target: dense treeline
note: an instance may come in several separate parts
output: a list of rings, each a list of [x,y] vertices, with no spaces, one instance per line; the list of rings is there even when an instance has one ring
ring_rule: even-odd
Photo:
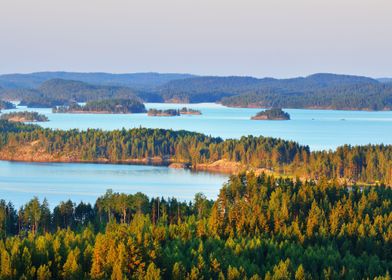
[[[195,167],[199,164],[211,163],[222,159],[242,164],[244,168],[263,168],[279,174],[318,179],[342,179],[351,181],[374,183],[382,182],[392,186],[392,145],[341,146],[334,151],[323,151],[311,152],[307,146],[302,146],[292,141],[287,141],[266,137],[257,137],[251,136],[234,139],[223,140],[192,132],[142,128],[126,130],[105,131],[92,129],[85,131],[80,131],[76,129],[66,131],[46,129],[35,127],[13,125],[5,121],[0,121],[0,155],[1,159],[39,160],[41,156],[47,156],[44,160],[63,161],[96,161],[123,162],[159,158],[165,162],[176,162],[189,163]],[[29,147],[29,150],[23,149],[24,153],[20,154],[19,149]],[[28,158],[19,158],[24,155]]]
[[[302,108],[340,109],[355,110],[392,110],[392,84],[379,84],[364,84],[345,86],[339,86],[324,88],[312,91],[298,91],[294,92],[288,91],[281,91],[274,89],[257,89],[251,92],[222,99],[222,104],[227,106],[242,107],[263,107]]]
[[[52,108],[58,106],[66,106],[71,104],[75,102],[67,99],[54,98],[40,95],[32,95],[26,97],[22,99],[18,105],[23,106],[25,106],[29,108]]]
[[[253,173],[232,176],[228,184],[224,186],[215,202],[209,200],[199,192],[192,203],[179,202],[175,199],[149,198],[140,193],[129,195],[109,191],[98,199],[94,205],[69,201],[62,202],[51,211],[45,199],[42,204],[36,197],[17,210],[11,204],[0,200],[1,263],[0,279],[254,279],[390,279],[389,272],[392,268],[392,189],[383,186],[373,187],[346,187],[324,182],[318,184],[270,177],[263,174],[257,178]]]
[[[219,102],[222,98],[239,94],[246,90],[257,86],[260,82],[258,79],[250,77],[195,77],[179,80],[175,80],[168,83],[160,88],[160,92],[164,99],[169,101],[189,103],[210,102]]]
[[[78,102],[85,102],[93,100],[96,100],[97,96],[103,99],[113,98],[115,95],[118,99],[121,96],[125,98],[135,98],[135,92],[129,88],[124,87],[108,86],[99,86],[87,84],[83,82],[77,81],[57,79],[53,79],[48,81],[44,83],[38,88],[40,92],[44,95],[49,97],[67,99],[69,100],[72,99]]]
[[[20,123],[19,122],[15,123],[4,120],[0,120],[0,130],[2,137],[6,137],[6,134],[9,133],[29,132],[30,132],[41,129],[41,127],[37,125],[28,124]]]
[[[93,101],[89,101],[84,105],[80,105],[77,103],[73,103],[68,106],[62,106],[52,108],[53,113],[61,113],[84,112],[98,112],[122,114],[131,113],[142,113],[146,112],[144,104],[137,98],[133,98],[129,99],[109,99]]]
[[[10,100],[19,100],[21,101],[20,105],[26,106],[34,108],[38,107],[45,108],[52,108],[55,106],[67,106],[75,102],[84,102],[108,99],[134,99],[139,98],[139,95],[143,95],[143,100],[150,102],[162,102],[161,98],[158,94],[139,90],[137,91],[127,87],[113,86],[93,85],[78,81],[58,79],[53,79],[44,82],[36,89],[12,89],[0,90],[0,97]]]
[[[145,79],[141,78],[141,84],[133,83],[131,76],[112,76],[102,73],[82,74],[62,73],[43,73],[39,75],[26,77],[27,81],[18,76],[11,76],[10,84],[4,89],[0,89],[0,98],[7,100],[22,100],[22,104],[32,107],[50,107],[68,104],[75,101],[80,102],[116,98],[129,98],[137,96],[146,102],[183,102],[187,103],[208,102],[219,102],[225,105],[237,107],[286,108],[309,108],[367,110],[392,110],[392,84],[365,77],[345,75],[325,74],[316,74],[305,77],[286,79],[239,77],[234,76],[228,77],[180,75],[169,75],[165,77],[161,75],[146,75]],[[24,87],[30,84],[29,78],[33,79],[31,83],[35,85],[33,89],[21,88],[17,86]],[[135,81],[141,77],[135,77]],[[155,77],[158,82],[154,82]],[[146,83],[151,80],[151,84]]]
[[[220,102],[224,105],[235,107],[253,107],[270,108],[274,107],[285,108],[312,108],[335,109],[380,110],[390,110],[392,106],[392,84],[385,84],[369,78],[354,76],[326,74],[315,74],[304,78],[278,79],[269,78],[259,79],[248,77],[198,77],[172,81],[162,87],[161,93],[165,100],[188,102]]]
[[[40,101],[41,99],[56,100],[63,100],[63,104],[57,104],[54,106],[63,105],[67,105],[73,102],[85,102],[106,99],[118,98],[127,99],[136,99],[136,94],[132,89],[124,87],[110,86],[100,86],[87,84],[79,81],[75,81],[58,79],[54,79],[44,82],[38,89],[40,94],[38,97],[34,96],[26,97],[22,100],[22,104],[25,103],[29,104],[35,101]]]
[[[34,72],[36,73],[20,74],[6,74],[0,75],[0,90],[2,86],[4,89],[37,88],[45,82],[54,79],[58,79],[79,81],[90,84],[110,86],[122,86],[140,89],[150,89],[164,84],[172,80],[188,78],[194,76],[189,74],[163,73],[156,73],[152,72],[144,73],[133,73],[119,74],[96,72],[83,73],[79,72]]]
[[[0,117],[1,120],[5,120],[21,122],[44,122],[48,121],[48,120],[47,116],[37,113],[39,112],[23,111],[19,111],[17,112],[13,112],[2,114]]]

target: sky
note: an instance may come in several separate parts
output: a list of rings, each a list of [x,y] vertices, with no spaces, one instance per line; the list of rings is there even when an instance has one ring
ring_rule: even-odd
[[[281,78],[307,75],[318,72],[328,72],[383,77],[392,77],[392,0],[189,0],[0,0],[0,73],[25,73],[39,71],[111,72],[116,73],[153,72],[190,73],[204,75],[237,75]]]

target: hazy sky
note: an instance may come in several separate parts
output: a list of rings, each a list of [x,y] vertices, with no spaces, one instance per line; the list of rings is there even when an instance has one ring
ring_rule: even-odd
[[[376,77],[392,76],[392,0],[236,0],[91,0],[0,0],[0,73],[27,72],[50,70],[125,72],[142,72],[149,71],[223,75],[243,75],[285,77],[306,75],[316,72],[328,72],[358,74]]]

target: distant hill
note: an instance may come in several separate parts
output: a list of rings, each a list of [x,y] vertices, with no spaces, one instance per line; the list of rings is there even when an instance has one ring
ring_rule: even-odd
[[[377,80],[382,83],[392,83],[392,78],[378,78]]]
[[[246,106],[248,104],[241,104],[237,101],[235,105],[228,101],[232,97],[236,100],[244,96],[252,95],[255,99],[273,95],[300,94],[308,93],[323,90],[330,89],[333,91],[341,87],[367,85],[380,85],[378,81],[367,77],[343,75],[321,73],[308,76],[288,79],[282,79],[266,78],[260,79],[249,77],[198,77],[171,81],[160,87],[160,93],[165,100],[181,102],[218,102],[226,99],[225,105]]]
[[[314,74],[309,76],[286,79],[243,77],[237,76],[220,77],[216,76],[194,76],[186,74],[164,74],[150,73],[128,74],[86,73],[51,72],[40,72],[42,73],[4,75],[0,77],[0,82],[4,81],[0,90],[0,99],[7,100],[23,100],[24,104],[36,107],[42,105],[48,106],[66,104],[76,101],[82,102],[112,98],[132,98],[137,97],[146,102],[175,102],[180,103],[217,102],[227,106],[235,107],[286,108],[310,108],[360,110],[392,110],[392,83],[388,83],[386,79],[377,80],[368,77],[322,73]],[[34,88],[18,88],[23,85]],[[45,79],[60,76],[64,78]],[[18,85],[12,89],[11,83]]]
[[[226,106],[233,107],[241,107],[270,108],[274,107],[291,108],[327,109],[346,110],[392,110],[392,85],[384,84],[364,84],[362,85],[356,85],[335,87],[322,89],[306,92],[293,92],[265,91],[261,90],[250,93],[234,96],[222,99],[221,103]]]
[[[304,79],[313,83],[315,83],[322,87],[339,86],[345,85],[364,84],[374,84],[378,83],[378,81],[372,78],[362,76],[346,75],[326,73],[318,73],[316,74],[310,75],[305,78]]]
[[[159,92],[165,100],[172,101],[196,103],[199,102],[216,102],[220,100],[224,97],[235,95],[249,89],[253,88],[260,83],[260,79],[249,77],[238,77],[234,76],[230,77],[219,77],[209,76],[207,77],[198,77],[176,80],[171,81],[159,88]]]
[[[117,97],[121,95],[123,97],[136,97],[135,91],[127,87],[110,86],[94,85],[79,81],[59,79],[53,79],[43,83],[37,90],[45,96],[54,98],[71,99],[80,102],[84,102],[97,99],[97,97],[104,98],[111,98],[115,96]]]
[[[29,90],[15,89],[6,91],[9,95],[13,95],[14,99],[18,99],[17,93],[21,93],[20,98],[21,104],[31,107],[50,107],[69,104],[71,102],[85,102],[105,99],[118,98],[132,99],[139,98],[142,100],[152,102],[163,102],[160,96],[154,93],[136,91],[128,87],[93,85],[78,81],[58,79],[53,79],[43,83],[41,86],[34,90]]]
[[[100,73],[89,73],[67,72],[35,72],[37,73],[25,74],[10,74],[0,75],[0,86],[8,89],[23,88],[37,88],[46,81],[53,79],[74,80],[99,85],[123,86],[140,89],[150,89],[164,84],[172,80],[194,77],[194,75],[187,74],[155,73],[138,73],[122,74]]]
[[[260,79],[249,77],[238,77],[234,76],[230,77],[213,77],[215,76],[203,77],[204,76],[171,81],[161,87],[161,91],[165,94],[175,91],[182,92],[198,93],[215,92],[223,92],[231,94],[239,93],[259,89],[273,89],[285,91],[306,91],[320,89],[328,87],[342,86],[362,84],[378,84],[379,82],[374,79],[366,77],[320,73],[304,77],[285,79],[264,78]]]
[[[220,101],[223,105],[235,107],[255,107],[268,108],[272,107],[289,108],[309,108],[328,109],[351,110],[392,110],[392,85],[384,84],[374,79],[365,77],[344,75],[328,74],[315,74],[304,78],[300,78],[276,80],[267,85],[262,83],[252,90],[230,97],[224,98]]]

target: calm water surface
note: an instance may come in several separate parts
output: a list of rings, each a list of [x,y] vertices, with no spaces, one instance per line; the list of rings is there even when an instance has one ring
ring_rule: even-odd
[[[160,117],[149,117],[145,114],[127,114],[123,115],[113,114],[52,114],[50,109],[28,109],[48,115],[50,122],[39,124],[45,127],[64,129],[77,128],[83,129],[92,128],[99,128],[107,130],[140,127],[173,129],[177,130],[182,129],[199,132],[224,138],[239,138],[245,135],[259,135],[283,138],[287,140],[293,140],[305,145],[309,145],[312,150],[333,149],[344,144],[376,144],[380,143],[392,144],[392,112],[372,112],[350,111],[316,110],[287,109],[291,116],[291,121],[253,121],[249,119],[261,109],[228,108],[217,104],[206,103],[198,104],[159,104],[147,103],[146,108],[180,108],[185,106],[203,111],[201,116]],[[26,110],[26,108],[20,107],[16,110]]]
[[[142,192],[151,197],[175,197],[180,200],[189,201],[193,199],[196,192],[203,192],[209,199],[215,199],[223,183],[227,181],[228,175],[215,174],[155,166],[133,165],[98,164],[70,163],[28,163],[0,161],[0,199],[11,200],[17,208],[34,196],[38,196],[42,200],[45,196],[52,207],[65,200],[70,199],[76,202],[82,201],[94,203],[97,197],[104,194],[106,190],[110,188],[117,192],[131,193]]]

